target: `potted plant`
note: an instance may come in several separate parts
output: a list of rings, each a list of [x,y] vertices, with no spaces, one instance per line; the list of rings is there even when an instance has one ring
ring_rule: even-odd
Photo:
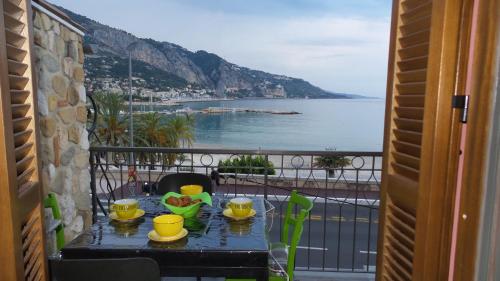
[[[328,176],[330,177],[334,177],[335,175],[335,169],[341,168],[351,164],[351,160],[349,158],[342,156],[319,156],[317,157],[316,157],[314,162],[314,166],[319,168],[323,168],[328,172]]]

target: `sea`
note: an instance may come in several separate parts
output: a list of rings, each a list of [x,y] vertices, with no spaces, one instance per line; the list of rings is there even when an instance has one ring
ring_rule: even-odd
[[[383,141],[384,117],[385,101],[381,99],[247,99],[241,100],[191,102],[183,103],[182,107],[198,110],[210,107],[241,108],[264,110],[287,111],[295,111],[301,113],[294,115],[281,115],[266,113],[230,112],[215,114],[203,114],[199,113],[195,115],[195,147],[247,149],[298,150],[317,151],[329,150],[348,151],[365,151],[378,152],[382,151]]]

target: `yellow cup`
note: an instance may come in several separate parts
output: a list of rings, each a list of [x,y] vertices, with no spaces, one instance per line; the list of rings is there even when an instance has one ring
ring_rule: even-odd
[[[241,197],[237,198],[232,198],[228,204],[231,209],[234,216],[240,217],[244,217],[248,216],[248,215],[252,209],[253,205],[253,201],[249,198]]]
[[[111,210],[115,211],[119,218],[123,219],[127,219],[132,218],[135,214],[137,210],[139,205],[137,200],[133,199],[122,199],[114,202],[111,207]]]
[[[181,194],[184,195],[190,196],[191,195],[197,195],[202,193],[203,191],[203,187],[200,185],[183,185],[185,186],[181,186],[180,191],[181,189]]]
[[[170,214],[166,215],[162,215],[154,218],[153,223],[154,230],[161,236],[165,237],[174,236],[181,232],[184,222],[184,218],[179,215]]]

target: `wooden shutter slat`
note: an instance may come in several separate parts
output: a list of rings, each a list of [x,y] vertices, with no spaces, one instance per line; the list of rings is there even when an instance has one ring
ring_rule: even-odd
[[[40,262],[36,255],[33,255],[34,258],[27,263],[25,265],[25,275],[27,280],[30,281],[34,280],[35,275],[37,272],[39,268],[40,264]]]
[[[409,131],[422,132],[423,124],[422,120],[418,120],[405,118],[394,118],[395,123],[398,129],[407,130]]]
[[[5,3],[6,1],[10,2],[15,5],[19,7],[22,9],[24,14],[24,9],[23,10],[22,7],[20,7],[20,6],[22,0],[4,0]]]
[[[427,66],[428,57],[426,56],[422,56],[420,57],[416,57],[399,61],[398,64],[399,69],[402,71],[408,70],[425,69]]]
[[[40,239],[36,237],[39,233],[38,229],[29,233],[29,237],[26,237],[24,241],[23,242],[23,261],[25,264],[28,263],[33,256],[34,250],[36,250],[37,243],[41,242],[40,241]]]
[[[21,33],[23,30],[25,26],[25,24],[11,15],[7,13],[4,12],[4,18],[5,28],[12,31],[16,33]]]
[[[24,90],[27,84],[30,80],[29,78],[22,76],[15,75],[9,74],[9,84],[10,82],[11,89],[20,90]]]
[[[429,15],[417,19],[414,21],[408,24],[402,25],[400,28],[401,33],[405,36],[418,32],[422,30],[430,29],[431,23],[431,16]]]
[[[23,131],[16,133],[14,133],[14,141],[15,147],[21,146],[22,145],[26,143],[29,139],[33,131],[30,129],[28,130]]]
[[[411,240],[414,240],[415,234],[415,230],[412,225],[409,225],[402,220],[397,216],[389,212],[388,217],[391,221],[392,219],[393,224],[392,225],[393,227],[398,229],[401,234],[407,237]]]
[[[429,46],[428,42],[423,42],[425,43],[417,44],[404,48],[400,49],[398,52],[399,56],[403,59],[407,59],[417,57],[422,57],[427,55]]]
[[[27,143],[19,147],[15,148],[15,151],[16,161],[18,161],[26,156],[26,155],[30,150],[33,146],[33,143]]]
[[[403,151],[410,155],[411,155],[418,158],[419,157],[421,152],[420,151],[421,147],[420,145],[416,145],[411,143],[405,142],[398,140],[394,140],[393,143],[396,150],[396,151],[401,152]]]
[[[4,12],[19,20],[23,13],[23,11],[19,6],[15,4],[10,1],[3,1],[4,5]]]
[[[34,174],[35,170],[34,168],[30,168],[30,169],[25,170],[22,174],[17,177],[18,184],[24,188],[26,187],[24,186],[22,186],[28,183],[32,175]]]
[[[11,108],[12,110],[12,116],[14,119],[21,118],[26,115],[26,114],[31,107],[31,104],[13,104]],[[26,117],[24,118],[28,118],[30,117]]]
[[[424,112],[424,111],[422,107],[406,107],[396,106],[395,110],[398,116],[402,118],[411,119],[422,120]]]
[[[416,220],[415,216],[404,210],[399,207],[398,205],[394,204],[390,204],[389,208],[390,208],[391,211],[399,217],[403,217],[406,222],[407,223],[413,226],[416,224]]]
[[[41,269],[41,263],[38,261],[36,265],[32,271],[30,273],[27,278],[28,281],[34,281],[39,280],[43,277],[41,277],[41,272],[40,267]]]
[[[396,86],[400,94],[423,94],[425,91],[426,82],[409,82],[408,83],[404,83],[398,84]]]
[[[13,123],[14,133],[25,131],[29,125],[32,119],[31,117],[22,117],[14,119],[13,118]]]
[[[410,281],[411,279],[411,273],[407,271],[409,270],[402,268],[399,263],[396,261],[395,260],[392,255],[386,254],[385,256],[389,262],[389,264],[393,266],[392,268],[393,270],[397,270],[399,274],[397,276],[402,277],[404,278],[399,280],[406,280]],[[404,276],[399,275],[401,274]]]
[[[20,62],[22,62],[26,56],[27,55],[27,51],[7,43],[6,45],[7,49],[7,58],[10,59]]]
[[[9,59],[8,60],[8,64],[9,74],[16,75],[23,75],[26,71],[28,67],[29,66],[25,64],[20,62]]]
[[[396,75],[401,83],[412,82],[424,82],[426,81],[426,77],[427,70],[425,69],[416,69],[418,70],[413,70],[400,72]]]
[[[396,136],[397,136],[398,140],[399,140],[417,145],[421,145],[422,134],[418,132],[404,130],[398,129],[394,129],[393,131]]]
[[[24,90],[10,90],[11,98],[11,103],[14,104],[21,104],[25,103],[30,93],[30,91]]]
[[[408,250],[409,251],[413,253],[414,245],[414,241],[408,237],[403,233],[390,224],[387,225],[387,226],[391,234],[391,235],[396,236],[400,243],[404,244]]]
[[[403,262],[405,267],[408,271],[411,271],[412,263],[412,259],[413,253],[407,249],[398,241],[393,236],[389,235],[388,236],[388,240],[389,244],[387,245],[393,252],[392,254],[397,256],[399,260]]]
[[[410,167],[418,171],[419,169],[420,163],[420,159],[411,155],[395,151],[395,152],[392,153],[397,162],[409,167]]]
[[[25,43],[26,39],[26,38],[21,35],[10,30],[6,30],[6,41],[10,44],[16,47],[20,47]]]
[[[418,180],[419,175],[419,171],[408,166],[401,164],[397,162],[395,162],[391,163],[392,166],[395,171],[404,176],[413,180]]]
[[[388,275],[387,275],[389,279],[387,280],[394,281],[394,280],[401,281],[407,281],[399,274],[398,274],[396,270],[390,267],[386,267]]]
[[[399,39],[400,43],[403,48],[418,45],[420,45],[428,42],[428,40],[430,33],[430,29],[426,29],[428,30],[423,30],[413,33],[410,34]]]
[[[32,163],[32,161],[36,158],[32,155],[22,159],[21,161],[16,162],[17,173],[19,177],[20,174],[21,176],[24,171],[28,170],[28,168]]]
[[[413,21],[422,17],[428,16],[431,12],[432,6],[432,1],[425,1],[427,2],[420,1],[421,4],[417,6],[413,6],[413,7],[409,5],[404,6],[405,10],[400,16],[403,22],[403,24],[407,24],[412,22]]]
[[[396,100],[400,106],[407,107],[422,107],[424,106],[425,96],[423,95],[407,95],[403,96],[398,96],[397,95]]]

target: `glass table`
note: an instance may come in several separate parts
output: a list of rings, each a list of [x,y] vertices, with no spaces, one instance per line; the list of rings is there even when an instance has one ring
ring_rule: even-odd
[[[147,233],[153,229],[152,220],[156,215],[170,213],[160,202],[160,197],[152,196],[138,198],[141,208],[146,211],[145,216],[132,223],[120,223],[111,221],[107,218],[101,218],[92,226],[91,230],[80,235],[61,250],[61,255],[63,259],[147,257],[154,259],[159,265],[162,276],[181,277],[214,277],[253,278],[259,281],[268,280],[268,242],[266,232],[266,218],[264,200],[260,198],[253,198],[253,205],[256,212],[255,217],[245,221],[232,221],[221,214],[226,203],[220,197],[214,197],[213,207],[207,205],[203,206],[195,218],[185,220],[185,228],[190,232],[186,237],[174,242],[160,243],[148,240]]]

